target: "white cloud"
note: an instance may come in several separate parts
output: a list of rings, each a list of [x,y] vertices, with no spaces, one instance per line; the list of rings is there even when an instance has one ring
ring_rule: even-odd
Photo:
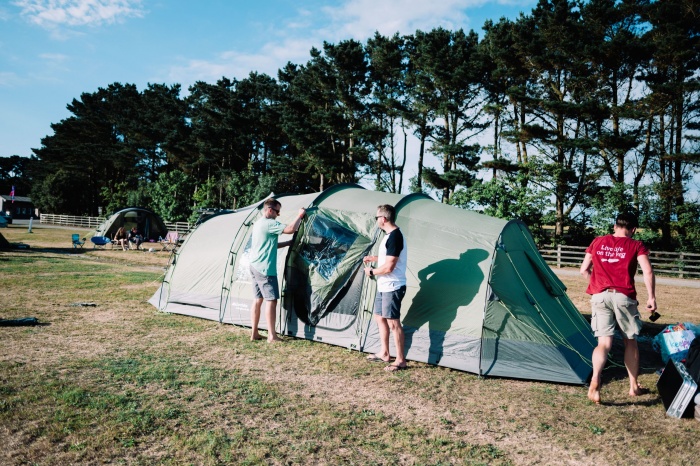
[[[384,35],[392,35],[397,32],[401,34],[410,34],[419,29],[427,30],[435,27],[442,26],[448,29],[456,29],[463,26],[468,20],[464,10],[471,6],[484,4],[484,0],[442,0],[438,2],[431,2],[423,0],[349,0],[340,6],[323,8],[331,20],[330,27],[326,28],[327,32],[334,31],[334,35],[340,38],[352,37],[363,42],[377,31]]]
[[[47,61],[48,62],[56,63],[60,63],[65,62],[68,58],[68,56],[63,54],[53,53],[44,53],[39,55],[39,57]]]
[[[63,26],[73,27],[78,26],[98,26],[106,23],[110,24],[120,22],[129,17],[143,17],[144,11],[141,7],[142,0],[17,0],[12,3],[20,8],[22,16],[38,26],[48,29],[52,29]]]
[[[324,40],[333,43],[352,38],[364,43],[377,31],[388,37],[397,32],[404,35],[412,34],[419,29],[427,31],[440,26],[450,30],[467,29],[482,25],[469,25],[468,9],[491,3],[502,4],[528,4],[536,0],[443,0],[436,2],[421,0],[347,0],[338,7],[323,7],[315,12],[302,7],[297,10],[297,15],[289,17],[284,24],[273,25],[273,34],[279,40],[267,42],[255,53],[245,53],[235,50],[224,51],[209,59],[190,59],[183,64],[171,67],[167,73],[166,81],[182,83],[184,89],[196,81],[215,82],[223,76],[241,79],[247,77],[251,71],[265,73],[276,78],[277,71],[289,62],[300,64],[309,60],[309,50],[313,47],[321,48]],[[164,81],[160,78],[153,81]]]
[[[20,78],[16,73],[10,72],[0,71],[0,88],[5,87],[14,87],[21,84],[22,80]]]
[[[46,72],[53,73],[59,71],[69,71],[69,69],[66,65],[70,60],[70,56],[58,53],[44,53],[39,55],[39,57],[44,63],[42,67]]]
[[[278,77],[276,72],[288,62],[300,63],[308,59],[308,53],[313,44],[311,39],[289,39],[279,43],[269,43],[263,46],[259,53],[249,54],[236,51],[229,51],[221,52],[211,60],[199,59],[188,60],[186,64],[170,67],[166,81],[182,83],[184,89],[197,81],[203,81],[213,83],[224,77],[242,79],[246,77],[252,72],[264,73],[274,78]],[[156,83],[163,79],[155,79]]]

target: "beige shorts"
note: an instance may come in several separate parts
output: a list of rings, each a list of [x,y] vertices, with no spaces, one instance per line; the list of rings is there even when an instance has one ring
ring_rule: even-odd
[[[591,326],[596,337],[613,336],[615,331],[615,322],[619,325],[622,333],[626,339],[635,339],[640,332],[642,327],[642,321],[638,309],[638,302],[622,293],[611,290],[592,295],[591,300],[592,313]]]

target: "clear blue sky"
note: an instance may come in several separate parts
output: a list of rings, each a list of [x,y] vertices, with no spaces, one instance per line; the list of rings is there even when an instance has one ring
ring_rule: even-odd
[[[31,155],[31,149],[40,147],[40,139],[52,133],[50,125],[70,116],[65,106],[84,92],[91,93],[114,82],[135,84],[142,91],[148,83],[182,84],[184,97],[189,86],[198,80],[213,83],[222,77],[245,78],[252,70],[277,77],[277,70],[289,62],[306,63],[312,46],[320,47],[324,40],[333,43],[352,38],[364,42],[377,31],[385,35],[414,33],[418,28],[425,31],[440,26],[450,29],[473,29],[481,35],[485,19],[516,18],[520,12],[530,13],[537,0],[188,0],[1,0],[0,5],[0,157]]]

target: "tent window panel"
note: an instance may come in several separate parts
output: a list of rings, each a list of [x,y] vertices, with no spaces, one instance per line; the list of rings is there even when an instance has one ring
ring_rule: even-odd
[[[250,270],[250,253],[252,246],[252,234],[248,240],[239,259],[239,263],[234,280],[237,281],[252,281]]]
[[[287,264],[285,275],[287,287],[283,300],[284,309],[292,309],[299,319],[308,325],[315,326],[323,320],[322,328],[337,330],[347,327],[347,318],[338,319],[338,315],[356,315],[364,276],[360,273],[362,266],[362,258],[367,255],[373,244],[373,240],[352,229],[340,219],[332,218],[319,212],[306,224],[302,225],[298,237],[298,244],[290,252],[291,258]]]
[[[315,268],[316,272],[326,280],[330,280],[333,274],[357,238],[357,234],[343,227],[320,216],[316,216],[312,224],[307,237],[307,242],[301,252],[301,256],[304,260]]]

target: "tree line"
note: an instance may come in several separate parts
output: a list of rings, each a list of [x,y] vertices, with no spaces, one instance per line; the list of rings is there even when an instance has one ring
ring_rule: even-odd
[[[315,193],[337,183],[362,182],[378,190],[394,192],[427,192],[448,203],[505,218],[522,218],[543,239],[545,225],[554,225],[553,242],[581,243],[607,229],[616,211],[638,211],[644,239],[656,248],[700,250],[700,213],[693,182],[699,163],[700,92],[700,2],[696,0],[540,0],[531,13],[484,23],[482,38],[474,31],[437,29],[387,37],[378,33],[364,42],[346,40],[311,49],[306,64],[287,63],[275,78],[253,71],[245,79],[222,78],[215,83],[195,82],[183,98],[181,85],[149,84],[140,92],[134,84],[114,83],[76,98],[67,106],[71,116],[55,124],[30,159],[22,159],[13,173],[22,173],[36,205],[45,212],[92,215],[130,205],[147,205],[170,221],[187,220],[199,208],[237,208],[261,199],[270,192]],[[416,141],[415,165],[407,166],[409,139]]]

